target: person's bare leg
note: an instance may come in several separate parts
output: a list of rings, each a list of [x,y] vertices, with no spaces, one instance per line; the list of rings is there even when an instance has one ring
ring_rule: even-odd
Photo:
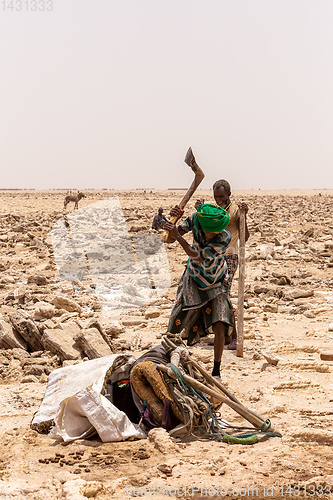
[[[234,319],[233,320],[234,324],[232,332],[230,337],[228,338],[230,339],[229,342],[226,342],[226,346],[225,348],[229,350],[236,350],[237,348],[237,331],[236,324],[235,311],[232,305]]]
[[[220,366],[224,347],[225,337],[225,326],[223,322],[220,321],[213,324],[212,327],[214,335],[214,366],[212,374],[214,376],[220,376]]]
[[[231,337],[230,343],[226,346],[226,349],[231,350],[236,350],[237,348],[237,335],[236,322],[234,325],[234,328],[232,332]]]
[[[232,332],[230,337],[226,336],[225,349],[232,350],[236,350],[237,348],[237,337],[236,322],[234,317],[234,328]],[[231,307],[234,313],[235,311],[231,301],[230,292],[234,274],[235,274],[237,267],[234,270],[232,263],[229,259],[230,258],[226,258],[227,265],[228,269],[229,279],[229,298]]]

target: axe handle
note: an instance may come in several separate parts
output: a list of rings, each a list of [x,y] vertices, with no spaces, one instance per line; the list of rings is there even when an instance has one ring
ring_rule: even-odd
[[[199,166],[195,164],[195,165],[192,166],[192,169],[195,173],[195,177],[191,185],[188,190],[179,204],[179,207],[183,210],[187,203],[190,199],[203,179],[204,178],[204,174]]]
[[[204,174],[200,167],[194,162],[190,166],[195,174],[194,180],[193,180],[191,185],[185,194],[178,206],[183,210],[187,203],[190,199],[203,179],[204,178]],[[165,231],[164,238],[164,242],[168,243],[172,242],[169,237],[169,231]],[[174,224],[180,219],[176,217],[171,217],[170,220],[171,223]]]

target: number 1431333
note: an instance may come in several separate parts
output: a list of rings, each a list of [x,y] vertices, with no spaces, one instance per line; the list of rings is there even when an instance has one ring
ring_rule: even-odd
[[[34,12],[53,11],[53,0],[1,0],[0,4],[2,6],[1,10],[9,12],[20,12],[27,11]]]

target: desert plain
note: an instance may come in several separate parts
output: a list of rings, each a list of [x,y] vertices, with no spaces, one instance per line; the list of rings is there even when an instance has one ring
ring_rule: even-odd
[[[270,498],[313,497],[328,498],[333,495],[333,407],[332,374],[333,362],[320,359],[322,354],[333,354],[333,190],[285,191],[233,191],[233,200],[247,202],[250,237],[246,246],[246,261],[243,357],[237,357],[235,351],[224,350],[222,362],[222,383],[248,408],[270,420],[282,437],[261,438],[255,445],[236,445],[190,436],[176,443],[163,434],[157,439],[104,443],[98,437],[66,443],[30,428],[31,422],[43,399],[49,375],[54,369],[108,353],[129,352],[136,358],[158,343],[166,330],[178,283],[187,259],[181,247],[174,244],[165,244],[170,276],[169,286],[146,302],[124,311],[115,318],[108,317],[83,275],[80,286],[59,274],[50,234],[54,225],[73,212],[73,203],[63,210],[65,190],[36,191],[2,190],[0,198],[0,499],[122,499],[134,497],[229,498]],[[129,235],[162,234],[150,230],[152,219],[161,205],[165,214],[180,201],[184,191],[178,189],[161,191],[147,189],[130,191],[86,190],[77,212],[98,202],[118,197]],[[209,372],[212,368],[213,352],[210,335],[188,349]],[[198,190],[185,209],[185,215],[193,212],[196,197],[213,202],[211,191]],[[244,420],[222,404],[221,416],[242,425]],[[237,309],[238,280],[236,275],[231,292],[232,301]],[[80,348],[73,352],[70,338],[81,338]],[[84,334],[90,332],[91,343],[85,344]],[[95,259],[104,259],[96,252]]]

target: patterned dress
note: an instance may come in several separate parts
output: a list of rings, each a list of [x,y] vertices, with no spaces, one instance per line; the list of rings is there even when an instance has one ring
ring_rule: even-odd
[[[174,334],[182,332],[182,337],[187,339],[187,344],[192,345],[200,340],[200,337],[207,335],[207,331],[210,326],[219,321],[225,323],[228,327],[227,335],[231,334],[234,322],[233,313],[228,293],[228,273],[224,255],[231,238],[228,231],[223,230],[212,239],[207,241],[204,233],[197,220],[198,216],[195,212],[185,220],[178,228],[186,233],[192,230],[193,236],[192,246],[204,260],[201,264],[192,258],[188,259],[185,270],[178,287],[176,301],[172,310],[167,331]]]

